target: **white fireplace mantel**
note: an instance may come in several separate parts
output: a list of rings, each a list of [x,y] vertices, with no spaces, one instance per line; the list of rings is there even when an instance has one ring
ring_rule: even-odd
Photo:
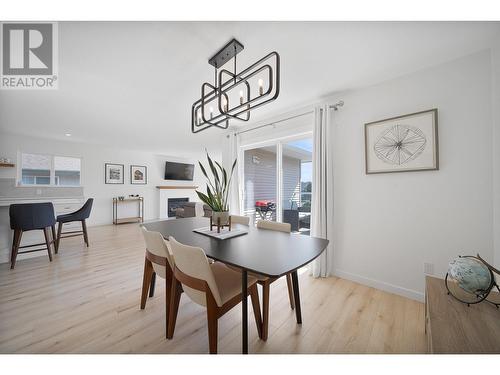
[[[168,198],[189,198],[189,201],[194,202],[200,201],[199,200],[194,190],[198,188],[198,186],[178,185],[166,185],[162,186],[157,186],[159,193],[160,198],[159,201],[159,211],[160,219],[164,219],[168,218],[167,209]]]

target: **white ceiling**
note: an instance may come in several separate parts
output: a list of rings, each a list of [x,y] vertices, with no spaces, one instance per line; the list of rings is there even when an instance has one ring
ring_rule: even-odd
[[[274,49],[281,55],[282,73],[281,94],[278,100],[252,113],[252,119],[260,119],[336,92],[373,84],[409,73],[487,48],[492,37],[499,32],[499,23],[475,22],[423,22],[417,23],[353,22],[65,22],[59,24],[59,89],[51,91],[0,91],[0,129],[5,132],[120,146],[171,154],[177,151],[199,150],[203,146],[214,148],[220,144],[222,130],[212,129],[193,135],[190,131],[190,111],[192,103],[198,98],[202,81],[213,81],[213,69],[206,60],[234,36],[246,46],[238,57],[238,65],[243,68]],[[65,132],[74,134],[70,139],[65,137]]]

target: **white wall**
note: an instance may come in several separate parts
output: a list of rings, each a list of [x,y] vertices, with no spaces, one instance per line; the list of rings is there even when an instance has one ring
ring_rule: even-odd
[[[493,126],[493,148],[494,152],[493,169],[494,188],[493,193],[494,221],[493,231],[494,233],[494,263],[497,268],[500,268],[500,35],[498,35],[493,44],[492,53],[492,104]]]
[[[94,205],[92,215],[89,221],[89,225],[111,224],[112,220],[112,214],[111,201],[112,197],[120,195],[139,194],[145,197],[145,219],[159,218],[159,192],[156,185],[173,185],[177,184],[205,186],[204,177],[196,166],[193,182],[163,181],[165,160],[187,162],[198,164],[196,160],[204,160],[205,157],[202,148],[198,154],[190,153],[170,155],[158,155],[148,152],[123,149],[65,141],[61,141],[4,134],[0,134],[0,154],[4,157],[8,157],[16,161],[18,151],[38,153],[47,153],[82,157],[82,180],[85,198],[94,197]],[[125,183],[121,185],[108,185],[104,183],[104,166],[105,162],[125,164]],[[148,169],[148,185],[130,185],[130,164],[139,165],[146,165]],[[0,169],[0,178],[16,178],[16,169]],[[220,152],[209,150],[215,157],[220,158]]]
[[[345,106],[334,114],[336,132],[333,140],[335,157],[335,268],[338,275],[421,300],[424,290],[423,262],[434,263],[435,274],[443,277],[451,260],[459,254],[474,254],[478,252],[491,262],[493,257],[493,230],[492,226],[493,208],[491,90],[490,51],[485,51],[382,84],[337,96],[345,101]],[[440,170],[408,173],[368,175],[364,173],[364,123],[438,107]]]

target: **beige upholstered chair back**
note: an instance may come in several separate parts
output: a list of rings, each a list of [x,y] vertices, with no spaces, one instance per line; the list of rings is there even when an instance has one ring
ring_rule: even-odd
[[[291,225],[288,223],[283,223],[271,221],[259,220],[257,223],[257,228],[264,229],[272,230],[290,233],[291,231]]]
[[[176,267],[185,274],[191,277],[206,281],[211,291],[218,306],[222,306],[223,304],[210,264],[203,249],[182,244],[175,240],[175,238],[171,236],[169,239],[170,246],[175,260]],[[194,302],[206,307],[206,298],[205,293],[191,288],[185,285],[183,285],[184,291]]]
[[[234,224],[240,224],[244,225],[249,226],[250,221],[250,217],[247,216],[231,215],[231,223]]]
[[[146,248],[149,252],[153,254],[161,257],[166,258],[171,268],[173,269],[174,265],[173,257],[168,243],[159,232],[152,231],[148,231],[146,228],[142,227],[142,231],[146,244]],[[165,267],[155,263],[151,263],[156,274],[163,278],[167,277]]]

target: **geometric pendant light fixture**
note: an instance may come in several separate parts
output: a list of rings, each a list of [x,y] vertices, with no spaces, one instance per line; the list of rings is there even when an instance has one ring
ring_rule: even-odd
[[[249,121],[251,111],[275,100],[279,96],[280,88],[280,55],[276,52],[270,53],[245,69],[237,71],[237,55],[245,48],[237,39],[233,39],[207,61],[215,68],[214,83],[204,82],[201,87],[201,97],[192,105],[191,122],[191,131],[196,133],[214,126],[223,129],[227,129],[230,120]]]

